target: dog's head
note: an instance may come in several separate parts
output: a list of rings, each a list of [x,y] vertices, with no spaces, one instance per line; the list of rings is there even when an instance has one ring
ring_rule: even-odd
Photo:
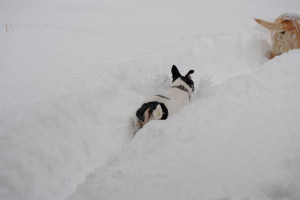
[[[289,51],[291,49],[296,49],[300,48],[300,15],[295,14],[291,13],[285,13],[277,18],[273,23],[259,19],[255,19],[255,21],[271,31],[272,39],[272,57],[276,56]]]
[[[172,79],[173,84],[177,79],[179,79],[185,83],[190,87],[193,92],[194,90],[194,83],[192,79],[190,74],[193,74],[194,72],[194,70],[190,70],[185,76],[182,76],[179,71],[175,65],[173,65],[172,68],[171,73],[172,71],[172,75],[173,81]]]

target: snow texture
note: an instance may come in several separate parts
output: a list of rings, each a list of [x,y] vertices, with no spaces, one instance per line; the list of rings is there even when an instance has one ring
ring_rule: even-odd
[[[299,1],[249,0],[241,2],[237,0],[222,1],[174,0],[159,1],[133,0],[97,0],[82,1],[61,0],[45,1],[27,0],[21,1],[12,0],[0,2],[0,200],[67,200],[170,199],[250,200],[300,200],[300,123],[300,50],[294,50],[270,60],[267,58],[270,47],[270,32],[254,22],[253,17],[261,18],[272,21],[285,12],[298,13]],[[165,92],[171,85],[171,67],[174,63],[181,71],[196,70],[192,76],[196,89],[190,104],[166,121],[151,121],[133,137],[132,116],[142,101],[149,96]]]

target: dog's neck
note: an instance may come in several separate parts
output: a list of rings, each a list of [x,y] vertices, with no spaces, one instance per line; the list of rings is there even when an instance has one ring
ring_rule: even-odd
[[[189,93],[192,93],[192,89],[189,85],[179,78],[177,79],[172,83],[171,87],[179,87],[180,85],[187,89]]]
[[[192,92],[192,88],[188,85],[182,80],[179,78],[173,82],[171,86],[171,88],[177,88],[188,93],[189,99],[190,99]]]

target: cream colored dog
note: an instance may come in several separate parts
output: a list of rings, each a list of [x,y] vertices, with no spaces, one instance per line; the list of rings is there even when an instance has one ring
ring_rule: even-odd
[[[175,65],[173,65],[171,70],[173,79],[172,84],[170,89],[168,89],[164,95],[158,95],[148,98],[136,112],[134,119],[135,127],[136,131],[142,128],[148,122],[153,119],[160,120],[164,120],[168,118],[176,113],[187,104],[188,104],[190,100],[191,94],[194,90],[194,83],[191,78],[190,74],[192,74],[195,70],[191,70],[184,76],[182,76]]]
[[[273,23],[269,22],[259,19],[255,19],[255,21],[271,31],[272,43],[272,58],[283,53],[287,52],[291,49],[299,49],[300,47],[300,15],[295,14],[291,13],[285,13],[278,17]]]

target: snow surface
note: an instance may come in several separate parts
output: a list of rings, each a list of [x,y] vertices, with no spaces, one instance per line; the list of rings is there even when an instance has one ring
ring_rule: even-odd
[[[299,128],[300,109],[299,105],[300,95],[299,83],[300,67],[300,50],[275,59],[264,65],[264,69],[250,75],[234,78],[219,86],[208,88],[209,94],[195,96],[191,104],[179,114],[166,121],[154,121],[138,132],[136,136],[119,154],[110,157],[107,163],[88,176],[86,180],[71,197],[72,200],[95,199],[145,199],[300,199],[300,168],[299,145],[300,141]]]
[[[300,6],[300,1],[249,0],[245,1],[175,0],[160,1],[132,0],[101,1],[65,0],[44,1],[26,0],[7,0],[0,2],[0,107],[0,200],[12,200],[113,199],[160,199],[275,200],[279,199],[300,200],[300,176],[300,123],[300,88],[300,50],[295,50],[271,60],[266,58],[270,44],[269,32],[254,22],[253,16],[271,21],[285,12],[297,13]],[[190,104],[167,121],[152,121],[132,138],[131,117],[141,102],[148,96],[162,92],[170,86],[171,78],[170,70],[173,64],[177,65],[180,71],[195,70],[193,75],[196,85],[196,91]]]

